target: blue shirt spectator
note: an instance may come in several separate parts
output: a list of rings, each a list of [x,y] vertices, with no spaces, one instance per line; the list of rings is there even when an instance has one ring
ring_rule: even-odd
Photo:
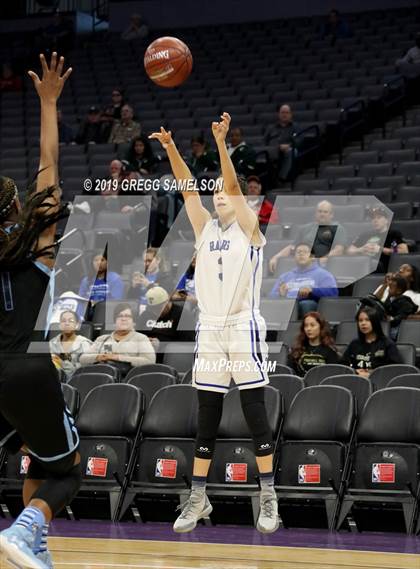
[[[95,277],[87,276],[82,279],[79,290],[79,295],[90,300],[91,303],[95,303],[108,300],[119,300],[123,298],[124,290],[124,284],[119,274],[107,270],[107,258],[100,253],[93,258],[93,268]]]
[[[317,304],[320,298],[324,296],[338,296],[337,284],[333,275],[328,271],[319,266],[317,262],[313,259],[311,252],[311,246],[306,243],[299,243],[295,249],[295,257],[296,267],[291,271],[281,274],[276,281],[270,293],[270,298],[286,297],[298,299],[300,316],[302,316],[308,312],[317,310]]]

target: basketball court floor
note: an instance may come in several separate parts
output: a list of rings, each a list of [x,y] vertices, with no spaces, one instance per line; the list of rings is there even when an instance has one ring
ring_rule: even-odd
[[[51,526],[49,544],[54,560],[56,569],[284,569],[420,569],[420,538],[400,534],[358,533],[330,533],[320,530],[278,530],[275,534],[268,536],[261,535],[251,527],[233,526],[199,527],[191,534],[179,535],[173,533],[170,524],[156,523],[141,524],[131,523],[112,524],[107,522],[86,521],[78,522],[56,520]],[[10,524],[4,520],[0,520],[0,530]]]

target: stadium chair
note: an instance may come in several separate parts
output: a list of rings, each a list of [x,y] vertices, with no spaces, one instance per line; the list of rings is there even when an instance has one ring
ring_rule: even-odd
[[[288,412],[293,400],[297,393],[305,388],[304,380],[298,376],[281,372],[276,374],[270,375],[270,385],[279,391],[282,395],[284,407],[284,413],[286,416]]]
[[[402,358],[403,364],[411,366],[416,366],[416,349],[415,345],[408,343],[400,343],[398,340],[397,347],[400,353]]]
[[[392,139],[376,139],[372,141],[369,145],[369,150],[376,150],[380,152],[384,152],[394,150],[401,150],[402,142],[400,138],[396,138]]]
[[[70,386],[77,390],[80,396],[80,401],[81,407],[90,391],[96,387],[108,384],[115,383],[114,378],[110,375],[103,373],[98,372],[94,373],[81,373],[72,376],[68,382]]]
[[[349,390],[338,386],[323,385],[306,388],[296,394],[286,417],[282,435],[282,441],[279,446],[279,463],[275,479],[276,490],[279,498],[279,513],[286,527],[304,526],[309,520],[307,513],[311,505],[317,507],[321,503],[325,509],[316,516],[317,527],[321,526],[333,529],[340,496],[350,468],[350,450],[356,416],[354,400]]]
[[[417,320],[402,320],[399,328],[398,335],[398,342],[400,343],[411,344],[415,346],[417,354],[420,350],[420,322]]]
[[[419,371],[414,365],[400,364],[392,364],[388,365],[381,366],[373,370],[369,377],[370,382],[371,381],[374,391],[382,390],[387,387],[388,383],[395,377],[405,374],[418,373]]]
[[[333,257],[329,257],[327,264],[326,269],[333,274],[339,287],[344,287],[364,277],[370,273],[371,269],[371,258],[366,256],[356,256],[352,257],[348,256],[335,256]]]
[[[346,165],[350,164],[356,166],[360,166],[364,164],[375,163],[379,162],[379,152],[376,150],[372,150],[368,151],[353,152],[347,155],[344,159],[343,163]]]
[[[377,514],[384,515],[384,505],[392,505],[399,504],[403,510],[406,533],[412,533],[414,524],[414,513],[418,499],[415,495],[418,484],[418,474],[420,466],[420,423],[417,419],[420,415],[420,390],[402,387],[394,387],[375,392],[368,400],[361,416],[357,431],[357,444],[351,477],[343,499],[337,523],[337,529],[340,529],[355,503],[372,505]],[[363,510],[359,510],[358,515],[353,511],[353,517],[358,527],[367,527],[363,522]],[[395,510],[392,517],[395,521]],[[369,516],[373,515],[370,509]]]
[[[326,179],[333,180],[337,178],[349,178],[355,176],[355,171],[354,166],[350,165],[346,165],[342,166],[326,166],[320,173],[321,177]]]
[[[80,492],[98,493],[104,491],[108,493],[110,501],[111,519],[115,518],[116,508],[126,489],[133,472],[140,436],[140,430],[145,408],[145,398],[143,392],[133,385],[121,384],[98,386],[89,393],[81,407],[77,422],[80,439],[81,466],[84,478]]]
[[[275,278],[264,278],[262,279],[261,290],[261,298],[264,298],[268,297],[277,279]],[[266,258],[270,258],[268,254]]]
[[[367,179],[371,179],[380,176],[391,176],[393,173],[393,163],[382,163],[378,164],[365,164],[360,167],[358,175]]]
[[[310,369],[305,375],[304,379],[305,385],[309,387],[318,385],[326,378],[338,375],[354,375],[355,371],[351,368],[347,366],[340,364],[323,364],[325,365],[316,366]]]
[[[267,330],[281,330],[285,329],[291,320],[297,320],[297,304],[295,299],[280,298],[278,299],[261,299],[260,306],[260,311],[266,322]]]
[[[279,363],[276,361],[275,369],[271,370],[271,368],[268,372],[269,378],[273,375],[280,375],[278,374],[287,375],[293,375],[294,373],[293,369],[289,366],[284,364]],[[283,355],[286,359],[287,358],[288,350],[287,346],[283,345],[282,348],[279,353],[280,359],[283,359]],[[270,361],[270,356],[269,359]]]
[[[207,493],[209,497],[230,495],[251,497],[254,519],[255,523],[259,513],[259,492],[256,481],[258,473],[254,452],[254,444],[250,436],[249,428],[242,412],[240,400],[240,392],[238,388],[232,388],[225,397],[222,417],[219,428],[215,451],[208,478]],[[275,445],[274,452],[276,452],[277,441],[283,414],[283,405],[281,393],[273,387],[265,385],[264,389],[268,420]]]
[[[404,220],[412,218],[413,208],[412,204],[408,202],[394,202],[392,203],[388,203],[384,204],[394,213],[393,220]]]
[[[357,312],[359,300],[355,298],[335,297],[322,297],[319,301],[318,306],[318,310],[330,324],[336,324],[340,322],[353,320]]]
[[[128,383],[131,378],[137,375],[140,375],[152,373],[162,373],[172,375],[178,381],[178,373],[176,369],[170,366],[164,364],[158,363],[152,364],[145,364],[141,366],[136,366],[131,369],[128,373],[125,378],[125,382]]]
[[[368,398],[369,398],[373,391],[371,382],[366,378],[360,376],[356,375],[337,375],[328,377],[321,381],[320,385],[334,385],[343,387],[349,390],[354,396],[356,403],[357,416],[360,416]]]
[[[403,374],[399,376],[395,377],[388,382],[387,388],[394,387],[408,387],[413,388],[420,389],[420,372],[416,373],[408,374]]]
[[[366,186],[366,179],[362,177],[354,176],[356,177],[344,177],[336,178],[332,183],[332,193],[342,190],[346,191],[346,193],[350,193],[356,189],[362,187]]]
[[[357,324],[354,320],[352,321],[344,321],[339,323],[337,328],[336,339],[336,344],[348,344],[358,336]],[[385,336],[389,337],[390,323],[387,321],[382,321],[381,325],[384,332]]]
[[[327,178],[320,178],[322,179],[307,180],[303,179],[299,179],[295,182],[294,191],[304,194],[310,192],[317,190],[328,192],[330,188],[330,184]]]
[[[382,274],[374,274],[366,276],[354,283],[352,295],[354,297],[361,298],[373,293],[379,286],[383,284],[383,280],[384,278]]]
[[[402,162],[412,162],[416,160],[416,150],[413,148],[405,148],[407,149],[387,150],[382,154],[382,160],[385,162],[391,162],[394,164],[399,164]]]
[[[95,364],[91,364],[82,366],[76,369],[72,377],[76,377],[80,374],[93,373],[97,373],[110,375],[116,383],[120,381],[120,372],[118,368],[109,364],[101,363],[97,363]]]
[[[168,343],[165,348],[163,359],[163,363],[174,368],[180,374],[184,373],[192,368],[194,358],[193,354],[194,352],[195,344],[184,342],[182,343]]]
[[[364,188],[357,188],[351,191],[353,196],[375,196],[381,201],[385,203],[389,203],[392,199],[392,188],[378,188],[374,189]],[[357,197],[353,200],[357,201]]]
[[[77,389],[66,383],[62,383],[61,386],[65,402],[67,407],[74,418],[76,418],[79,411],[80,405],[80,397],[79,393]]]
[[[300,225],[304,225],[313,221],[315,214],[315,210],[314,206],[304,207],[285,207],[282,213],[282,220],[289,225],[296,224]]]
[[[192,384],[193,374],[193,368],[191,368],[191,369],[185,372],[182,377],[181,384],[187,384],[191,385]]]
[[[147,409],[155,393],[163,387],[176,384],[176,380],[172,374],[170,374],[159,372],[154,373],[146,373],[134,375],[127,382],[128,384],[133,385],[141,389],[145,397],[145,405]]]
[[[408,186],[403,186],[398,189],[398,199],[405,202],[406,201],[410,202],[417,207],[420,202],[420,187]]]
[[[334,208],[334,217],[338,222],[343,223],[351,221],[352,222],[363,221],[364,217],[364,209],[363,205],[355,204],[350,204],[348,205],[342,205],[344,206],[336,205]]]
[[[278,333],[277,340],[283,342],[289,346],[293,346],[293,345],[300,330],[302,322],[300,321],[290,321],[287,326],[287,330],[279,331]]]
[[[119,504],[116,519],[120,520],[137,495],[154,495],[158,496],[172,494],[179,496],[180,501],[189,494],[187,481],[191,475],[197,425],[197,398],[196,389],[189,385],[174,385],[165,387],[158,391],[148,407],[142,427],[142,439],[138,456],[138,463],[141,467],[137,469],[124,498]],[[140,516],[142,511],[140,507]]]

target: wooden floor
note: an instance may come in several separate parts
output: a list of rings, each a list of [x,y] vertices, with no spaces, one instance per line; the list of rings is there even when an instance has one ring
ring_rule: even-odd
[[[99,539],[60,538],[49,538],[49,545],[53,555],[55,569],[218,569],[420,569],[420,559],[418,555],[406,554],[348,551],[341,550],[241,545],[151,541]]]

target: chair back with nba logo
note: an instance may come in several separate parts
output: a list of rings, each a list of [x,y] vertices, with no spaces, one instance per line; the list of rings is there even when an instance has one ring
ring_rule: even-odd
[[[279,510],[285,526],[320,527],[333,528],[340,497],[350,466],[350,450],[354,436],[356,416],[356,408],[353,395],[349,390],[341,386],[321,385],[306,388],[298,392],[291,405],[285,420],[279,452],[278,468],[275,474],[275,483],[280,497]]]
[[[91,390],[82,404],[77,421],[77,426],[80,437],[80,449],[83,478],[81,492],[109,494],[111,516],[113,519],[119,499],[126,489],[134,469],[141,432],[141,428],[145,407],[145,397],[141,389],[133,385],[121,384],[104,384]]]
[[[254,444],[241,407],[240,392],[238,388],[234,388],[229,391],[224,399],[223,412],[218,432],[215,451],[208,479],[208,494],[216,493],[221,496],[224,492],[230,493],[234,487],[237,494],[246,494],[258,488],[257,483],[258,470],[256,465]],[[283,401],[281,393],[272,386],[264,386],[265,402],[269,424],[276,448],[283,414]]]
[[[198,406],[196,389],[190,385],[175,384],[161,388],[153,397],[147,409],[142,427],[142,439],[139,451],[136,471],[128,489],[124,503],[120,504],[117,519],[121,517],[137,496],[139,500],[145,498],[143,505],[138,507],[141,516],[150,518],[150,515],[156,515],[156,504],[163,494],[170,496],[179,504],[179,497],[188,490],[194,456]],[[153,495],[154,500],[150,510],[147,496]],[[158,507],[163,512],[165,499]],[[175,509],[173,505],[171,512]]]
[[[374,392],[368,400],[361,416],[357,430],[357,443],[351,477],[345,494],[338,521],[338,529],[346,520],[350,513],[359,529],[371,529],[371,525],[380,531],[386,527],[395,531],[413,532],[416,510],[419,501],[420,483],[420,389],[405,387],[391,387]],[[366,517],[366,505],[375,504],[375,516]]]

